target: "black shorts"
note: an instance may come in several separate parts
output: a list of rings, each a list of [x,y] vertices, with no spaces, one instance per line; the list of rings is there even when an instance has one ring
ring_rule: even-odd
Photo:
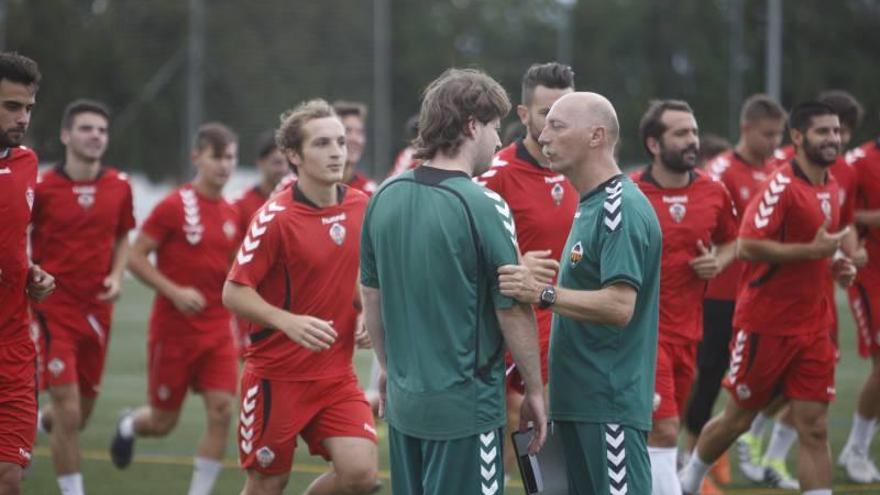
[[[726,369],[729,363],[729,347],[732,334],[732,322],[735,306],[735,301],[709,299],[705,299],[703,303],[703,338],[698,347],[697,368],[711,368],[722,367]]]

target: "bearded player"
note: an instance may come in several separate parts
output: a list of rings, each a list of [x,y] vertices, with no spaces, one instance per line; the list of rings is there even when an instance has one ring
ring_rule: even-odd
[[[122,415],[111,445],[111,457],[117,467],[126,468],[132,460],[135,437],[163,437],[171,432],[179,419],[183,402],[190,389],[202,395],[206,414],[206,429],[198,445],[189,495],[206,495],[210,492],[221,469],[236,391],[237,355],[231,329],[231,316],[221,302],[221,291],[230,262],[240,241],[235,210],[222,196],[222,191],[236,165],[237,159],[237,136],[223,124],[209,123],[199,127],[190,159],[198,172],[192,182],[174,190],[154,208],[145,222],[132,248],[128,267],[134,275],[157,292],[148,330],[148,388],[149,404]],[[156,252],[156,265],[150,262],[147,255]]]
[[[345,128],[332,109],[324,100],[311,100],[284,115],[276,137],[280,148],[298,171],[298,181],[276,195],[255,215],[224,286],[224,303],[238,315],[249,321],[250,344],[245,354],[245,368],[241,382],[242,399],[238,445],[241,465],[248,472],[243,494],[281,494],[287,484],[298,437],[303,437],[311,453],[332,461],[332,469],[313,482],[304,493],[309,495],[370,493],[378,487],[377,441],[371,408],[359,386],[352,364],[357,314],[353,299],[343,296],[355,292],[359,261],[360,232],[368,196],[351,187],[340,185],[346,158]]]
[[[27,230],[34,202],[38,160],[35,153],[21,145],[29,125],[41,76],[35,61],[15,53],[0,53],[0,192],[0,211],[4,211],[4,218],[0,225],[0,246],[4,255],[0,258],[0,334],[3,344],[0,348],[0,468],[0,495],[19,495],[23,470],[30,464],[37,420],[36,379],[36,350],[29,331],[28,299],[41,300],[50,294],[54,288],[54,279],[37,265],[30,265],[27,249]]]
[[[474,180],[493,190],[506,200],[513,214],[517,231],[517,241],[525,263],[545,286],[554,284],[562,253],[578,203],[578,194],[564,176],[549,169],[549,160],[541,153],[541,146],[537,141],[550,108],[559,98],[574,91],[574,73],[569,66],[553,62],[531,65],[522,78],[521,104],[517,106],[517,115],[526,129],[526,135],[498,152],[494,157],[492,167]],[[519,412],[524,396],[523,381],[508,352],[507,357],[507,391],[508,431],[513,432],[519,429]],[[552,312],[549,308],[540,308],[536,305],[534,309],[537,316],[542,378],[546,386],[548,376],[547,360]],[[505,449],[505,467],[508,472],[516,472],[515,453],[513,447]]]
[[[644,171],[633,174],[633,181],[650,201],[660,222],[663,239],[660,286],[659,336],[652,429],[648,436],[648,452],[651,459],[653,494],[672,495],[681,493],[676,473],[678,435],[680,423],[696,373],[697,347],[703,335],[702,297],[708,281],[716,276],[733,260],[737,225],[731,198],[723,184],[695,171],[699,152],[699,139],[697,123],[689,104],[678,100],[654,101],[641,119],[640,132],[644,147],[653,161]]]
[[[855,276],[855,267],[847,254],[837,253],[849,231],[846,226],[851,220],[842,214],[839,188],[828,168],[836,161],[840,146],[840,122],[834,110],[820,102],[806,102],[793,108],[789,123],[791,138],[796,150],[795,159],[774,172],[744,213],[739,235],[738,257],[748,261],[741,277],[734,319],[735,334],[731,343],[731,365],[724,384],[732,396],[725,410],[706,425],[698,439],[694,454],[679,475],[684,493],[696,493],[709,467],[749,426],[756,414],[780,394],[788,401],[799,441],[798,476],[801,488],[806,495],[830,495],[832,479],[827,427],[828,405],[834,396],[835,349],[828,329],[832,319],[829,301],[822,287],[833,276],[843,285],[849,285]]]
[[[80,469],[79,432],[88,423],[98,395],[109,342],[113,303],[119,296],[129,248],[128,233],[135,225],[132,191],[126,175],[101,163],[109,142],[109,112],[103,104],[88,100],[76,100],[67,106],[62,119],[61,140],[65,147],[64,161],[43,173],[37,185],[31,239],[34,260],[55,275],[58,289],[52,298],[32,306],[40,331],[41,387],[48,389],[51,404],[42,411],[40,426],[50,433],[50,446],[60,489],[65,495],[82,495],[84,491]]]

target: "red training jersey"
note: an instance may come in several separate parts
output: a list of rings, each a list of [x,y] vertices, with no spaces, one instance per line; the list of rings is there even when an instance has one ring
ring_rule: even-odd
[[[63,164],[43,172],[36,186],[31,239],[33,260],[55,277],[57,290],[88,304],[96,304],[98,295],[106,290],[103,281],[112,268],[114,250],[117,240],[128,233],[135,225],[132,190],[127,175],[109,167],[102,167],[94,180],[73,181],[64,170]]]
[[[739,288],[733,326],[761,334],[784,335],[804,335],[820,331],[827,331],[833,320],[831,303],[824,288],[831,284],[830,257],[817,260],[807,260],[777,264],[762,262],[746,262]],[[826,173],[825,182],[816,186],[812,184],[794,160],[776,170],[744,213],[740,231],[740,238],[770,240],[785,243],[811,243],[820,226],[827,220],[829,232],[836,232],[852,220],[841,214],[839,187],[832,173]]]
[[[267,201],[268,196],[263,194],[259,186],[257,185],[247,190],[244,194],[233,202],[238,218],[238,231],[243,234],[247,229],[254,214]]]
[[[313,352],[299,345],[282,332],[249,323],[250,344],[245,352],[246,370],[269,379],[292,381],[315,380],[353,374],[352,360],[357,312],[354,299],[359,267],[360,233],[368,199],[361,191],[339,185],[340,203],[331,207],[321,208],[309,201],[294,183],[292,187],[276,194],[255,215],[228,276],[230,281],[253,288],[269,303],[297,315],[306,315],[330,321],[339,336],[329,350]]]
[[[142,233],[157,241],[156,261],[157,269],[177,285],[197,289],[206,300],[206,307],[201,313],[189,316],[180,312],[169,299],[159,294],[155,297],[150,326],[152,337],[189,337],[230,335],[230,315],[221,301],[222,289],[230,263],[240,240],[237,229],[237,217],[234,207],[223,198],[208,198],[197,192],[191,185],[187,184],[173,191],[157,205],[143,224]]]
[[[707,169],[710,175],[724,184],[730,194],[740,222],[750,200],[755,196],[758,190],[776,167],[774,159],[770,159],[759,165],[751,164],[735,151],[731,150],[723,153],[714,159],[708,164]],[[744,266],[741,261],[735,260],[720,274],[708,283],[705,297],[709,299],[733,301],[736,297],[738,283]]]
[[[855,180],[854,199],[855,209],[864,210],[880,210],[880,138],[863,144],[863,145],[847,153],[846,159],[851,165],[855,173]],[[862,230],[868,255],[868,264],[860,270],[859,276],[869,277],[873,283],[880,284],[880,227],[873,227]]]
[[[661,341],[679,345],[692,344],[701,341],[703,331],[702,302],[707,282],[699,277],[688,262],[700,255],[698,240],[708,249],[713,245],[725,244],[735,239],[737,234],[736,214],[728,190],[720,183],[697,171],[691,171],[689,185],[679,188],[664,188],[653,178],[650,167],[643,171],[632,174],[632,178],[651,203],[659,220],[663,237],[660,289],[659,337]]]
[[[347,185],[352,188],[364,193],[369,197],[373,195],[378,186],[373,180],[369,179],[360,173],[356,171]]]
[[[552,259],[560,260],[567,240],[579,201],[577,191],[564,176],[540,165],[529,152],[520,138],[499,151],[494,158],[490,169],[475,179],[476,182],[498,193],[507,201],[515,220],[517,240],[521,253],[538,250],[550,250]],[[549,339],[553,310],[536,308],[539,335],[542,340]]]
[[[28,328],[30,321],[26,291],[29,267],[27,248],[27,229],[30,222],[34,203],[38,161],[36,153],[24,147],[8,148],[0,158],[0,216],[0,248],[3,254],[0,258],[0,325],[0,340],[6,345],[16,344],[31,338]]]

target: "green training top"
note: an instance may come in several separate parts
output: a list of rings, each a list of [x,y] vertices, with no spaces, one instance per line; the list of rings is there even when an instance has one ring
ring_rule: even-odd
[[[649,201],[627,176],[617,175],[582,197],[563,254],[558,284],[566,289],[595,291],[614,283],[624,282],[639,291],[631,321],[624,328],[581,321],[554,314],[549,355],[550,416],[553,420],[620,424],[646,431],[651,429],[658,332],[659,290],[662,237],[659,222]]]
[[[473,182],[467,174],[422,166],[385,182],[370,201],[364,221],[361,249],[361,283],[380,290],[388,377],[385,421],[404,434],[428,440],[449,440],[485,432],[505,424],[503,340],[495,310],[511,308],[516,302],[498,293],[497,270],[501,265],[517,263],[514,219],[506,202],[497,194]]]

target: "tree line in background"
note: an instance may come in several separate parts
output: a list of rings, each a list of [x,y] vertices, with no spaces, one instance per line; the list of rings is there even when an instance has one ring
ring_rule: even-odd
[[[186,0],[9,0],[4,46],[37,59],[44,74],[29,141],[46,162],[62,158],[57,129],[64,104],[77,97],[92,97],[106,102],[115,112],[108,161],[129,170],[141,170],[154,180],[182,176],[185,169],[183,117],[188,16]],[[733,79],[739,77],[744,96],[764,89],[765,0],[742,0],[743,37],[740,76],[731,73],[731,7],[733,0],[580,0],[570,7],[571,52],[578,88],[603,93],[616,105],[623,131],[621,158],[625,164],[645,160],[637,136],[638,121],[650,98],[685,98],[695,109],[702,130],[735,139],[729,100]],[[240,133],[242,163],[252,162],[254,141],[261,132],[276,125],[280,113],[303,99],[315,97],[373,102],[373,0],[328,0],[316,1],[262,0],[251,2],[205,0],[204,119],[225,121]],[[559,31],[567,3],[556,0],[390,0],[392,135],[371,139],[389,139],[394,150],[404,146],[403,125],[418,110],[419,94],[427,83],[448,66],[479,66],[505,85],[515,103],[519,101],[519,81],[528,64],[556,59],[560,49]],[[880,0],[790,0],[783,3],[783,104],[789,106],[826,88],[848,89],[866,106],[866,121],[853,140],[858,143],[880,132]],[[366,170],[381,178],[391,163],[369,163]]]

